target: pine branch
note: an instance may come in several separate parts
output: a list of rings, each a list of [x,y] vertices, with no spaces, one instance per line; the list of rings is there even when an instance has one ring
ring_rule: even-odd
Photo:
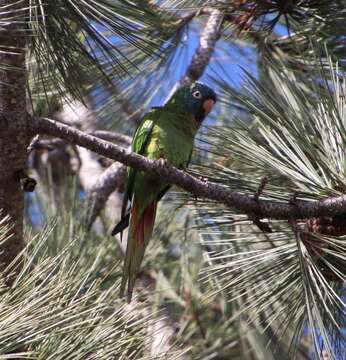
[[[344,213],[346,212],[346,195],[339,196],[316,201],[301,201],[297,200],[293,203],[285,203],[267,200],[257,200],[252,196],[230,191],[224,186],[206,182],[188,174],[162,161],[154,161],[113,144],[90,135],[71,127],[46,118],[42,118],[32,117],[30,121],[32,130],[36,133],[48,135],[61,138],[76,145],[84,147],[92,151],[139,170],[148,172],[171,184],[174,184],[193,194],[196,197],[207,198],[224,204],[246,214],[255,215],[259,218],[286,219],[300,219],[321,216],[332,216]]]
[[[126,176],[126,167],[118,162],[117,162],[110,165],[99,177],[88,190],[87,195],[87,227],[90,228],[105,206],[109,198],[114,191],[118,190],[119,192],[123,192]],[[100,130],[96,130],[88,134],[90,134],[107,141],[116,142],[126,147],[131,145],[131,139],[129,136],[109,131]]]
[[[199,79],[203,73],[209,62],[214,51],[216,43],[219,38],[221,33],[221,29],[224,18],[223,13],[218,9],[211,9],[210,14],[204,28],[203,32],[201,33],[199,45],[186,72],[185,76],[180,80],[180,86],[182,86],[195,81]]]
[[[87,209],[88,213],[87,220],[87,225],[89,229],[104,207],[109,197],[112,192],[119,189],[121,192],[124,185],[126,173],[126,168],[122,163],[116,162],[106,169],[98,179],[92,186],[88,191],[87,202]]]
[[[113,141],[121,143],[127,146],[129,146],[131,143],[131,137],[128,136],[120,133],[118,133],[111,131],[100,130],[96,130],[89,133],[89,134],[107,141],[109,141],[113,142]]]

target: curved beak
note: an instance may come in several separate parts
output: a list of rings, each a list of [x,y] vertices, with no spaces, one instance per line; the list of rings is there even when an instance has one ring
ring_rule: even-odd
[[[215,103],[216,102],[212,99],[208,99],[203,102],[203,108],[205,112],[205,114],[208,114],[212,109]]]

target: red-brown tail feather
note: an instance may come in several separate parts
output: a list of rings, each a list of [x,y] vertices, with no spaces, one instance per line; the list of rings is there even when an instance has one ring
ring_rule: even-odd
[[[157,204],[156,202],[150,203],[145,209],[142,214],[139,214],[138,205],[134,200],[131,212],[129,233],[128,237],[125,261],[124,265],[122,281],[120,289],[120,295],[123,296],[127,284],[127,301],[130,302],[135,281],[139,271],[146,247],[152,234],[155,220]]]
[[[156,212],[156,208],[157,206],[156,202],[153,202],[146,207],[143,214],[139,219],[135,234],[135,237],[139,243],[144,243],[145,239],[145,237],[151,236],[154,224]]]

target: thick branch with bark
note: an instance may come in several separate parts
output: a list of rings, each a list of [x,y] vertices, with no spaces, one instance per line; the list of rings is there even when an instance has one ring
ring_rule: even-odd
[[[27,129],[26,112],[26,82],[25,59],[25,27],[22,18],[26,15],[21,3],[17,1],[0,0],[0,6],[2,10],[0,14],[0,62],[1,66],[0,75],[0,210],[6,215],[10,215],[13,232],[11,239],[0,246],[0,269],[3,270],[19,253],[24,245],[23,236],[24,194],[20,183],[20,179],[16,174],[25,170],[27,159],[27,148],[30,142]],[[17,21],[8,20],[15,17]]]
[[[228,190],[225,186],[211,183],[207,183],[176,168],[168,164],[161,161],[154,161],[113,144],[90,135],[71,127],[46,118],[32,118],[31,121],[32,130],[38,133],[58,137],[77,145],[82,146],[101,155],[105,156],[141,171],[145,171],[170,183],[178,186],[198,197],[211,199],[244,213],[254,215],[260,218],[285,219],[298,219],[322,216],[331,216],[341,214],[346,212],[346,195],[315,201],[300,201],[298,200],[294,203],[285,203],[267,200],[257,200],[253,196],[242,194]]]
[[[131,144],[131,137],[128,136],[123,134],[109,131],[100,130],[96,130],[94,131],[89,133],[89,134],[107,141],[122,143],[123,145],[128,146]]]

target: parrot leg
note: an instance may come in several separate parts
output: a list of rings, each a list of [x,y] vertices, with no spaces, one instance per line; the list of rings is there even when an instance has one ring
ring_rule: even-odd
[[[167,159],[166,159],[162,157],[161,156],[158,160],[158,161],[160,164],[160,166],[166,166],[168,163]]]

